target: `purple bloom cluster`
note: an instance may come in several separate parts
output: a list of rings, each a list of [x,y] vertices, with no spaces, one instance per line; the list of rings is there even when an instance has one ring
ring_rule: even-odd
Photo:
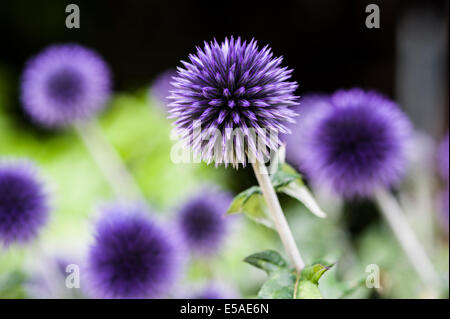
[[[217,253],[224,241],[229,221],[226,217],[226,212],[231,202],[232,198],[228,193],[212,190],[207,190],[192,198],[184,204],[179,212],[178,221],[178,227],[180,232],[180,236],[186,246],[193,252],[203,254]]]
[[[157,298],[162,296],[169,288],[176,277],[178,269],[178,248],[173,236],[169,235],[168,231],[153,221],[144,216],[145,211],[142,207],[120,204],[110,205],[103,209],[103,215],[96,227],[96,240],[89,253],[88,263],[89,283],[91,287],[92,294],[97,297],[110,298]]]
[[[302,107],[311,107],[305,120],[300,122],[298,131],[290,140],[289,148],[297,149],[299,163],[301,168],[313,182],[326,185],[340,195],[347,198],[358,196],[370,196],[378,188],[391,186],[400,179],[407,166],[406,148],[411,129],[410,122],[395,103],[375,92],[367,92],[359,89],[337,91],[329,97],[324,97],[321,102],[314,100],[308,105]]]
[[[4,245],[8,245],[14,242],[27,242],[35,238],[41,228],[47,221],[49,210],[49,206],[48,199],[42,184],[37,176],[35,166],[28,162],[5,162],[0,164],[0,240]]]
[[[231,37],[220,44],[216,41],[205,43],[203,49],[197,46],[197,52],[189,56],[190,63],[182,61],[184,68],[178,68],[178,74],[174,79],[170,98],[174,101],[169,104],[171,117],[176,119],[175,125],[181,138],[193,148],[194,153],[207,162],[231,164],[236,167],[239,163],[246,164],[248,153],[261,159],[268,155],[269,151],[278,149],[281,141],[277,138],[271,138],[270,134],[289,133],[286,123],[293,122],[296,114],[291,107],[298,105],[298,97],[293,94],[298,86],[296,82],[288,81],[293,71],[281,66],[282,57],[274,58],[269,46],[259,49],[255,40],[248,42]],[[201,125],[202,136],[198,136],[195,132],[196,125]]]
[[[45,127],[61,127],[91,116],[104,107],[110,95],[111,87],[111,76],[109,68],[100,56],[91,50],[75,44],[68,44],[64,45],[54,45],[47,48],[28,62],[22,77],[21,90],[21,100],[25,110],[32,120]]]

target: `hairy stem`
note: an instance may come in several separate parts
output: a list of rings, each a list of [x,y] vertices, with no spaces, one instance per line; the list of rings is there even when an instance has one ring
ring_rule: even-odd
[[[267,204],[272,219],[286,251],[294,266],[299,272],[303,269],[305,265],[299,251],[281,207],[277,196],[270,179],[266,166],[257,160],[253,164],[253,169]]]
[[[376,195],[376,201],[383,215],[410,261],[413,267],[426,286],[438,284],[438,276],[433,265],[409,224],[399,204],[394,196],[390,193],[384,190],[379,190]]]
[[[100,170],[115,194],[119,199],[144,201],[144,198],[139,188],[136,184],[128,169],[117,152],[105,137],[102,130],[97,121],[93,120],[86,123],[82,123],[75,124],[75,128],[78,134]]]

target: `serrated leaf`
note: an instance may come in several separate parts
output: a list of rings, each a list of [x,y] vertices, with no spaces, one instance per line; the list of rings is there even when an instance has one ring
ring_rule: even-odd
[[[229,214],[242,213],[254,221],[263,225],[270,228],[274,228],[273,222],[270,218],[268,213],[268,209],[264,198],[261,193],[261,189],[257,186],[253,186],[237,195],[232,202],[227,212]]]
[[[267,250],[262,252],[256,253],[245,258],[244,261],[260,269],[265,270],[269,274],[276,271],[280,270],[282,268],[287,268],[288,264],[279,253],[273,250]]]

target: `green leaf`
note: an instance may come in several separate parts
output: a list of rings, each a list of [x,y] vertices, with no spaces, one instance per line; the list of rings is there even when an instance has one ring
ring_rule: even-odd
[[[279,270],[279,269],[288,267],[287,263],[279,253],[273,250],[267,250],[262,252],[256,253],[245,258],[244,261],[260,269],[265,270],[269,274]]]
[[[294,294],[294,288],[296,277],[295,272],[289,268],[288,264],[279,253],[273,250],[267,250],[262,252],[256,253],[247,257],[244,261],[254,266],[267,272],[269,276],[268,280],[262,286],[258,294],[258,298],[267,299],[292,299]]]
[[[298,284],[295,299],[323,299],[323,297],[318,287],[318,285],[308,280],[300,280]]]
[[[287,164],[281,164],[279,168],[276,173],[272,175],[271,179],[274,187],[277,192],[282,192],[296,199],[305,205],[306,208],[315,215],[321,218],[325,218],[326,216],[325,212],[320,208],[315,199],[309,190],[304,184],[301,175],[291,166]]]
[[[261,193],[261,189],[257,186],[253,186],[237,195],[232,202],[227,212],[228,214],[243,213],[248,217],[258,223],[270,228],[274,228],[273,222],[270,218],[268,213],[268,209],[264,198]]]
[[[268,276],[267,280],[262,286],[258,294],[258,298],[269,299],[314,299],[323,298],[319,289],[319,281],[323,274],[333,266],[326,263],[315,263],[304,268],[299,275],[295,269],[290,268],[287,262],[282,258],[278,252],[271,250],[267,250],[247,257],[244,261],[254,266],[267,272]]]
[[[333,265],[333,264],[329,265],[325,265],[322,263],[317,263],[312,265],[311,265],[304,268],[301,273],[301,280],[306,280],[310,281],[315,284],[318,284],[319,280],[325,272],[329,270]]]
[[[253,186],[248,189],[240,193],[234,198],[227,211],[227,214],[242,213],[244,212],[243,207],[250,197],[255,194],[261,193],[261,189],[257,186]]]
[[[319,289],[319,280],[325,272],[329,270],[333,265],[326,265],[326,263],[315,263],[305,267],[301,272],[300,276],[297,280],[295,288],[294,297],[296,299],[322,299],[323,297]]]
[[[296,276],[294,271],[290,270],[286,267],[287,268],[281,268],[276,271],[272,272],[269,276],[268,280],[264,283],[260,290],[258,294],[258,298],[267,299],[293,299],[294,295],[294,289],[296,281]]]
[[[280,165],[278,170],[271,176],[272,183],[274,187],[276,190],[297,181],[302,183],[302,176],[297,172],[291,166],[287,164],[283,164],[281,165]]]
[[[293,182],[288,185],[280,188],[278,190],[296,199],[302,203],[309,211],[318,217],[323,218],[327,217],[326,213],[320,208],[316,201],[314,197],[310,192],[308,188],[302,183],[301,184],[297,182]]]
[[[295,269],[290,268],[288,264],[277,251],[268,250],[248,256],[244,261],[254,266],[267,272],[268,276],[268,280],[262,286],[258,294],[258,298],[269,299],[312,299],[323,298],[318,287],[319,281],[323,274],[333,266],[327,263],[315,263],[304,268],[299,276]]]

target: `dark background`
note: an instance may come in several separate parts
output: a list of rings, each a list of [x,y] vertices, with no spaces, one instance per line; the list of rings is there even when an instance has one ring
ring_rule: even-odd
[[[254,2],[250,1],[127,1],[1,1],[0,28],[2,48],[0,52],[0,65],[6,66],[9,72],[18,78],[25,62],[28,58],[49,44],[61,42],[76,42],[94,48],[111,64],[114,73],[116,90],[131,90],[148,85],[157,74],[166,69],[175,66],[205,40],[216,38],[220,41],[226,36],[235,35],[247,39],[256,38],[261,45],[270,44],[275,54],[285,56],[285,64],[295,70],[294,77],[300,84],[299,95],[311,91],[329,92],[336,89],[357,86],[376,89],[395,99],[396,53],[397,27],[404,14],[412,8],[416,8],[416,12],[429,11],[448,28],[448,1],[411,1],[395,0],[383,1],[335,0]],[[67,29],[65,25],[65,6],[70,3],[78,3],[81,13],[81,29]],[[369,29],[365,27],[365,7],[370,3],[378,3],[381,13],[381,29]],[[436,135],[443,132],[447,126],[448,108],[448,92],[445,103],[439,106],[439,130],[432,132]],[[448,48],[447,44],[444,68],[448,69]],[[446,77],[448,84],[448,71]]]

